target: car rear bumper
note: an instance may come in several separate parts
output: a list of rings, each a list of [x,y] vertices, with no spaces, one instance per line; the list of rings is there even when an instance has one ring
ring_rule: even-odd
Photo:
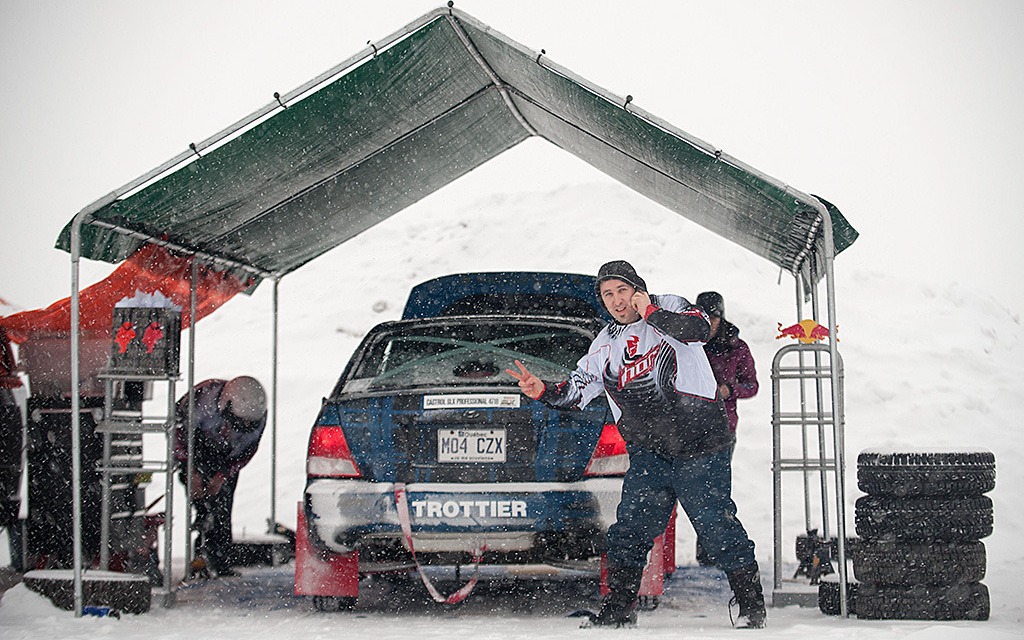
[[[614,521],[621,488],[621,478],[595,478],[573,483],[527,483],[467,484],[413,483],[406,486],[408,510],[416,553],[470,552],[482,545],[495,552],[517,552],[530,550],[545,536],[584,536],[603,535]],[[344,553],[368,544],[397,540],[408,550],[401,528],[394,484],[347,479],[313,479],[307,485],[305,495],[307,521],[311,538],[333,552]]]

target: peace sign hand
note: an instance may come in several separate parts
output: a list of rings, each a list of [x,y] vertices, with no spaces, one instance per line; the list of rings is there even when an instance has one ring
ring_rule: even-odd
[[[523,364],[518,360],[514,360],[520,371],[518,372],[507,368],[505,372],[518,380],[518,385],[522,393],[534,400],[539,399],[545,389],[545,384],[536,376],[529,372]]]

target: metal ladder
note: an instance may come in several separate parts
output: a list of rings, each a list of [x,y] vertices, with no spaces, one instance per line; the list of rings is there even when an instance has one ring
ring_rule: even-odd
[[[103,417],[94,430],[103,436],[103,453],[98,469],[101,475],[102,489],[101,500],[100,567],[110,570],[111,548],[140,543],[142,534],[140,520],[146,515],[146,505],[139,500],[138,486],[151,478],[152,474],[165,474],[164,500],[162,588],[153,590],[154,596],[162,596],[165,608],[175,604],[175,589],[172,579],[171,561],[172,555],[173,489],[175,418],[175,388],[178,375],[157,375],[101,373],[105,386]],[[166,412],[159,416],[144,416],[142,399],[125,401],[125,388],[132,383],[143,385],[166,384],[167,401]],[[163,435],[164,439],[163,458],[146,460],[143,454],[143,437],[147,434]]]
[[[828,542],[833,534],[830,505],[835,505],[837,530],[843,533],[837,539],[842,610],[846,614],[845,519],[842,510],[845,504],[842,456],[845,424],[843,382],[844,376],[842,358],[837,354],[837,361],[832,364],[828,345],[820,343],[797,343],[783,347],[777,352],[772,364],[772,390],[774,542],[774,577],[773,606],[796,604],[802,606],[818,606],[818,596],[815,578],[802,585],[794,579],[783,580],[782,569],[783,547],[783,472],[800,472],[803,481],[804,523],[807,533],[820,529],[820,539]],[[831,388],[833,364],[837,367],[838,390],[834,395]],[[798,447],[791,446],[793,435],[799,436]],[[783,407],[784,387],[789,403]],[[815,508],[815,496],[820,500],[820,510]],[[833,406],[834,397],[838,406]]]

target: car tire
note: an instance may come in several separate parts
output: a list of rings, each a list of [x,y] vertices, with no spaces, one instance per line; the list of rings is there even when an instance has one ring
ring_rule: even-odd
[[[820,611],[826,615],[832,615],[836,616],[841,615],[840,582],[822,580],[818,586],[818,602]],[[847,612],[851,615],[856,613],[856,602],[858,586],[856,583],[847,582]]]
[[[984,494],[995,488],[995,461],[993,452],[864,452],[859,455],[857,475],[859,489],[870,495],[901,497],[943,496],[972,496]]]
[[[864,619],[937,620],[987,620],[990,612],[990,599],[987,587],[981,583],[972,583],[943,586],[929,585],[898,586],[866,584],[861,583],[857,592],[857,616]]]
[[[350,611],[354,609],[356,605],[357,598],[353,597],[331,596],[313,596],[313,602],[314,608],[318,611],[327,612]]]
[[[904,541],[944,541],[949,542],[977,540],[991,534],[993,527],[993,510],[991,498],[984,496],[950,498],[945,497],[899,498],[868,495],[857,499],[855,507],[855,526],[857,535],[866,540],[881,542]]]
[[[986,549],[981,541],[920,543],[862,541],[851,556],[855,578],[860,582],[884,585],[948,585],[978,582],[984,578],[986,571]]]

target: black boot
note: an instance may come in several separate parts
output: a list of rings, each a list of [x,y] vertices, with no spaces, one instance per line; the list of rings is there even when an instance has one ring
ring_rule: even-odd
[[[739,606],[739,618],[734,622],[734,626],[745,628],[764,628],[766,621],[766,610],[757,563],[734,571],[727,576],[734,595],[733,599]]]
[[[599,613],[590,616],[589,622],[584,623],[583,627],[598,626],[609,626],[614,627],[635,626],[637,618],[636,608],[637,596],[643,572],[643,568],[610,567],[608,573],[608,586],[610,591],[603,599]]]
[[[699,537],[696,542],[695,553],[698,564],[703,567],[712,567],[716,565],[710,557],[704,547]]]

